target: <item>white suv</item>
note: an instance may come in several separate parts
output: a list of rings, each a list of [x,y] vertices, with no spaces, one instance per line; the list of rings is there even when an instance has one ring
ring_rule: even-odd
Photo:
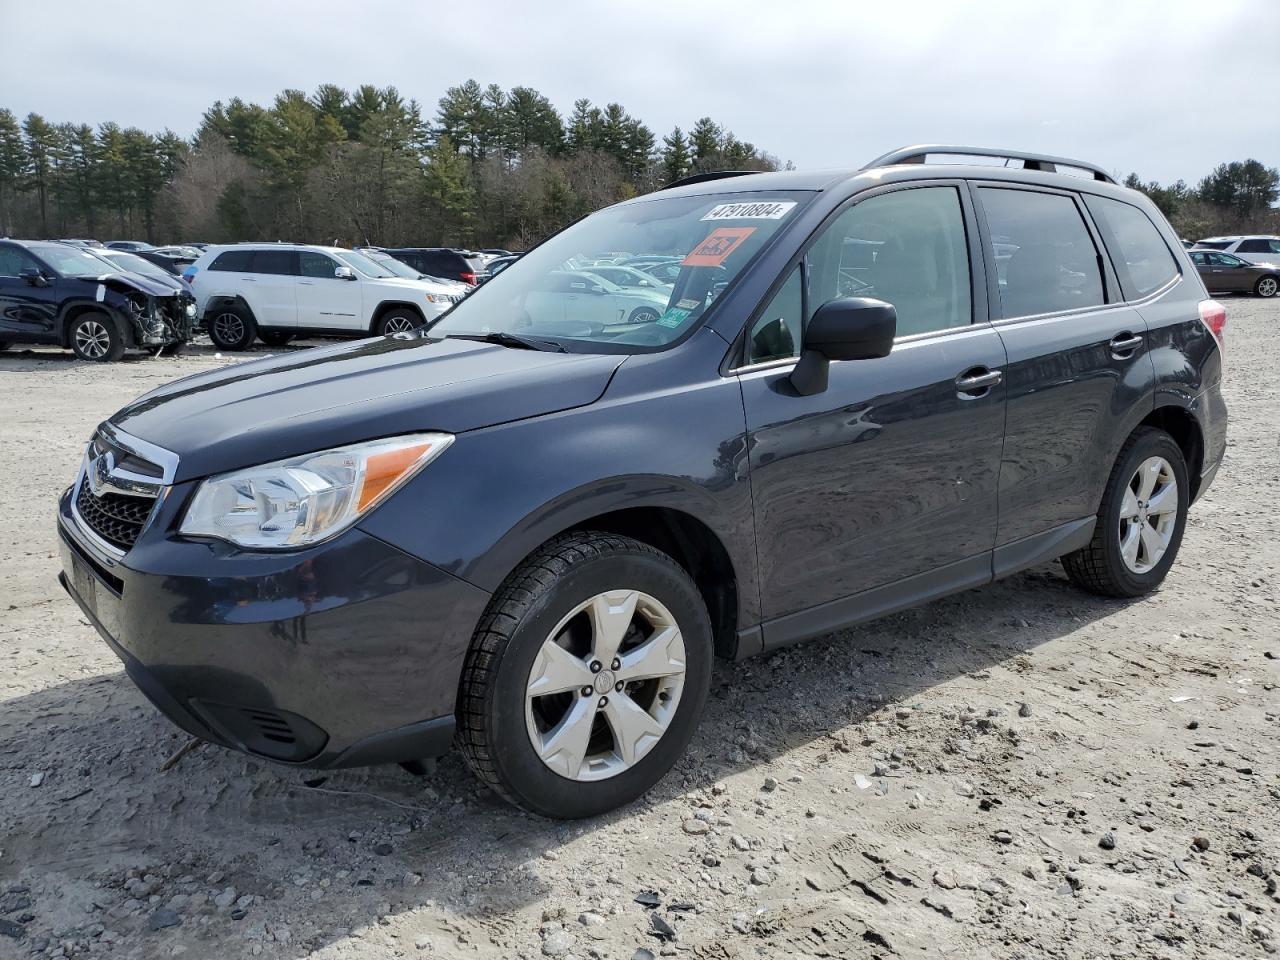
[[[1228,236],[1212,237],[1197,241],[1195,247],[1203,249],[1208,248],[1232,254],[1253,264],[1280,266],[1280,237],[1268,235],[1254,235],[1250,236]]]
[[[400,277],[361,254],[343,248],[285,244],[240,244],[210,248],[184,272],[197,299],[197,311],[215,345],[224,350],[246,350],[256,338],[276,347],[299,335],[312,334],[368,336],[413,330],[439,317],[462,297],[447,285]]]

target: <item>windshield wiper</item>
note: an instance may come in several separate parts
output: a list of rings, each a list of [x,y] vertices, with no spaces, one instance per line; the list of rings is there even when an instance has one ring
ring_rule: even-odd
[[[554,340],[523,336],[500,331],[495,331],[483,334],[445,334],[446,338],[463,339],[495,344],[513,348],[555,352],[568,352],[564,345]]]

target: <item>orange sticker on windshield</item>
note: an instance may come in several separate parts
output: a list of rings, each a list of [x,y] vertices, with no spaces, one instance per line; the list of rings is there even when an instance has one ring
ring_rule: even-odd
[[[755,232],[756,227],[722,227],[713,231],[692,251],[682,260],[682,265],[698,267],[717,267],[744,242],[746,238]]]

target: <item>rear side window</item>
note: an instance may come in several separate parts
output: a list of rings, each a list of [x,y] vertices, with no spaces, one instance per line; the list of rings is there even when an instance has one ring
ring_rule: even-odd
[[[209,266],[209,270],[216,271],[249,272],[251,263],[252,251],[244,250],[225,251],[218,255]]]
[[[1237,251],[1241,253],[1280,253],[1280,240],[1275,240],[1264,238],[1254,238],[1252,239],[1243,240],[1237,248]]]
[[[280,275],[296,275],[298,271],[298,257],[296,252],[280,250],[260,250],[253,252],[251,272],[259,274]]]
[[[1003,316],[1009,318],[1039,315],[1105,304],[1104,288],[1097,249],[1072,197],[1024,190],[979,187],[979,191],[992,241]]]
[[[1157,290],[1178,274],[1176,261],[1154,225],[1145,213],[1133,205],[1108,198],[1088,196],[1085,202],[1099,222],[1112,254],[1112,262],[1117,268],[1121,285],[1127,299],[1139,299]]]
[[[460,272],[455,257],[449,254],[437,253],[421,254],[422,272],[434,275],[448,275]]]

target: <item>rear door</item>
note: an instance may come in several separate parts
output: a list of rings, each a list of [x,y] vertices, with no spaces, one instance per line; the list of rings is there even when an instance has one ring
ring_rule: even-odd
[[[257,322],[264,327],[287,329],[296,328],[298,324],[297,301],[298,255],[294,250],[253,250],[249,272],[244,279]]]
[[[303,250],[298,252],[299,270],[297,289],[298,328],[357,330],[367,329],[361,304],[363,283],[358,272],[352,280],[340,279],[334,274],[338,267],[346,266],[323,252]]]
[[[1132,427],[1136,404],[1149,397],[1155,372],[1148,355],[1147,328],[1142,316],[1123,301],[1118,280],[1078,193],[1009,183],[976,182],[972,185],[988,263],[1002,261],[998,270],[989,271],[990,296],[997,328],[1006,350],[1007,421],[1000,470],[996,574],[1004,572],[999,549],[1037,535],[1066,536],[1095,513],[1117,446]],[[1039,540],[1020,545],[1031,550]],[[991,238],[1000,237],[1000,253]],[[1005,556],[1019,555],[1016,547]]]
[[[745,332],[744,364],[738,370],[747,421],[766,646],[815,634],[866,613],[989,579],[997,516],[996,493],[1005,420],[1004,349],[987,316],[981,273],[981,259],[966,191],[955,181],[932,181],[860,195],[824,227]],[[789,383],[809,319],[823,302],[848,295],[875,297],[893,303],[898,313],[898,337],[889,357],[831,363],[826,391],[800,396]],[[848,275],[855,264],[861,269],[857,290],[850,290]]]

